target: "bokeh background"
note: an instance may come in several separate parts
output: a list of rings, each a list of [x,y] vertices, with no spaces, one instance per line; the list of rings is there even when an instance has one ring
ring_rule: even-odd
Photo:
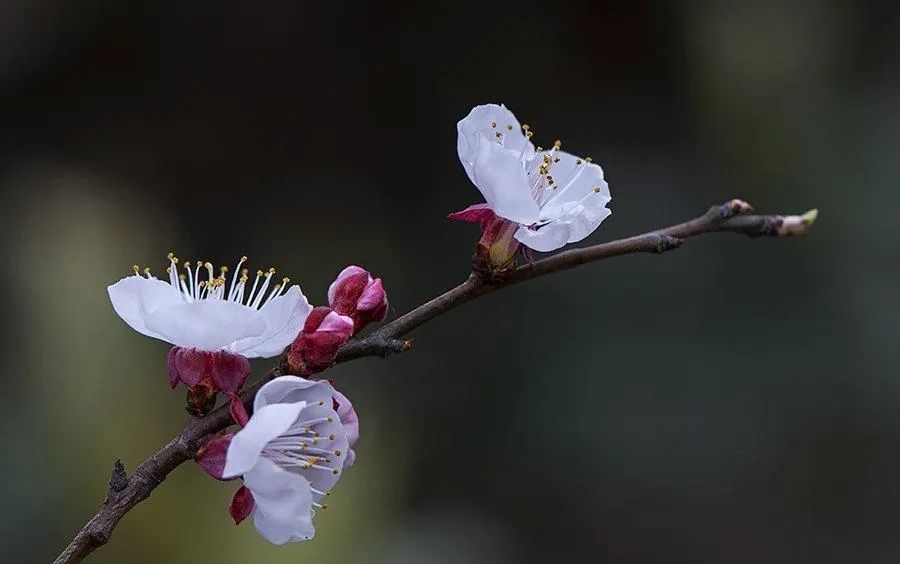
[[[93,562],[541,563],[556,562],[894,563],[900,559],[900,386],[897,351],[900,142],[900,6],[895,2],[507,2],[449,3],[4,0],[0,29],[0,185],[3,410],[0,546],[4,562],[45,562],[55,557],[103,499],[112,462],[121,457],[129,471],[184,426],[183,392],[168,390],[164,362],[167,346],[132,332],[111,310],[105,289],[139,263],[163,272],[166,252],[231,265],[241,253],[298,281],[314,303],[324,303],[327,285],[345,264],[362,264],[386,279],[394,317],[465,278],[478,228],[445,220],[446,214],[480,200],[455,157],[455,123],[476,103],[504,102],[534,128],[538,145],[554,141],[603,164],[613,195],[613,215],[584,243],[594,243],[681,221],[738,195],[767,212],[822,211],[811,237],[780,241],[717,235],[694,239],[673,254],[623,257],[530,282],[468,304],[420,328],[414,351],[388,360],[360,360],[327,373],[353,399],[363,422],[357,465],[342,480],[312,542],[274,548],[257,536],[249,522],[235,529],[225,510],[236,485],[209,480],[193,463],[182,466],[123,522]]]

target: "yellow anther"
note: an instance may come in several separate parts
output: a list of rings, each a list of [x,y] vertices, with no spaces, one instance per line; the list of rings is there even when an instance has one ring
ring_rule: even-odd
[[[171,267],[167,267],[166,270],[167,274],[171,274],[172,272]]]
[[[492,128],[496,128],[497,124],[496,121],[491,121],[491,126]]]
[[[290,280],[290,278],[286,277],[282,279],[282,283],[286,285]]]
[[[242,256],[240,262],[245,262],[249,259],[248,258],[247,256]]]
[[[592,162],[592,158],[590,157],[586,157],[585,160],[585,162],[590,163]]]
[[[533,132],[531,131],[526,131],[526,134],[527,138],[531,138],[533,136]]]
[[[558,139],[554,141],[554,146],[557,150],[558,149],[561,147],[561,140]]]
[[[137,273],[141,270],[140,269],[139,265],[136,264],[132,266],[134,272]]]
[[[341,456],[341,451],[339,450],[335,450],[337,451],[334,451],[336,456]]]
[[[227,273],[229,270],[230,269],[226,266],[221,266],[220,268],[220,272],[225,273]]]
[[[257,276],[261,277],[262,275],[263,277],[264,272],[262,270],[258,270],[257,272]]]
[[[527,124],[522,124],[522,126],[521,126],[523,130],[528,131],[530,128],[531,127]]]
[[[213,265],[209,262],[205,262],[203,266],[207,268],[208,269],[213,269]]]
[[[149,267],[145,267],[143,270],[143,273],[146,274],[150,274],[150,269]]]
[[[191,265],[191,263],[189,262],[185,262],[184,265],[185,268],[189,268]]]
[[[167,259],[169,260],[173,260],[174,256],[174,252],[169,252],[167,255]]]
[[[592,190],[596,193],[600,193],[601,189],[599,186],[597,187],[596,187]]]
[[[273,274],[277,271],[276,270],[274,267],[270,267],[269,271],[268,272],[269,274]]]
[[[179,275],[179,279],[183,281],[186,280],[186,275],[182,273],[180,274]]]
[[[245,276],[249,273],[249,269],[244,268],[244,269],[241,270],[241,274],[244,276]]]
[[[579,158],[577,158],[576,161],[576,165],[580,165],[582,162],[583,161]]]
[[[332,417],[328,417],[327,420],[328,423],[333,423],[333,419]]]
[[[240,277],[239,281],[243,283],[245,283],[248,281],[248,277],[245,275],[244,275]]]

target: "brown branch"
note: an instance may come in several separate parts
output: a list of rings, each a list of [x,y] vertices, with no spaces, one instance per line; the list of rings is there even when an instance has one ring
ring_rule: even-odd
[[[752,208],[740,199],[718,206],[713,206],[703,215],[687,222],[632,237],[558,253],[529,265],[521,266],[500,281],[489,281],[474,273],[464,282],[380,328],[367,337],[355,339],[340,349],[337,363],[369,356],[383,357],[408,350],[413,342],[402,338],[429,320],[474,298],[523,281],[608,258],[633,253],[661,253],[678,248],[689,237],[711,232],[733,232],[752,236],[786,236],[804,234],[815,219],[815,210],[801,216],[750,215]],[[116,525],[125,514],[149,495],[177,466],[191,459],[209,435],[222,431],[233,424],[226,404],[203,418],[193,420],[170,442],[140,465],[129,479],[120,461],[116,461],[111,475],[107,497],[96,513],[54,562],[60,564],[79,562],[97,548],[108,542]],[[240,395],[248,405],[262,384],[282,373],[281,368],[274,368],[262,378],[246,386]]]

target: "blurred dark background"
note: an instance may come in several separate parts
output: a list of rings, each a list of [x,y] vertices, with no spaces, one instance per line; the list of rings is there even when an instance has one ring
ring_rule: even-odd
[[[250,521],[235,529],[225,510],[235,485],[215,482],[187,463],[124,521],[93,562],[542,563],[546,562],[735,563],[896,563],[900,557],[900,429],[897,343],[900,143],[900,9],[896,2],[480,2],[476,3],[234,2],[4,0],[0,29],[0,170],[2,245],[3,474],[0,549],[6,562],[42,562],[54,558],[102,500],[112,462],[120,457],[130,470],[184,426],[183,392],[168,390],[164,362],[167,345],[133,333],[112,311],[105,289],[139,263],[163,272],[166,252],[227,264],[247,253],[253,268],[274,266],[300,284],[313,303],[324,303],[327,285],[343,266],[356,262],[385,277],[394,317],[465,278],[478,229],[444,220],[447,213],[480,200],[456,159],[455,123],[478,103],[503,102],[534,128],[538,145],[554,141],[603,165],[613,194],[613,215],[584,243],[596,243],[690,218],[714,204],[741,196],[766,212],[822,211],[811,237],[780,242],[718,235],[694,239],[675,253],[615,259],[520,285],[457,309],[417,331],[415,351],[392,359],[356,361],[328,372],[356,404],[363,423],[358,462],[340,483],[312,542],[273,548],[256,535]]]

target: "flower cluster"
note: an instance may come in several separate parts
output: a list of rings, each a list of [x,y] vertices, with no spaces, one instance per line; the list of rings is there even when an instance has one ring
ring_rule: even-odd
[[[242,256],[230,277],[228,266],[216,270],[210,262],[182,263],[170,252],[164,280],[134,265],[134,273],[107,288],[114,310],[137,332],[172,344],[167,360],[170,387],[187,387],[186,410],[199,418],[213,411],[220,392],[228,398],[231,415],[239,430],[217,434],[199,449],[195,460],[212,476],[220,480],[243,480],[228,510],[237,525],[251,514],[258,532],[275,545],[314,537],[313,515],[356,457],[353,447],[359,437],[359,420],[351,402],[327,380],[308,379],[332,367],[341,346],[371,323],[380,322],[387,316],[388,301],[383,282],[359,266],[345,267],[328,289],[328,306],[313,307],[297,285],[289,286],[289,279],[273,280],[276,269],[258,270],[253,278]],[[466,174],[487,201],[450,215],[452,219],[479,223],[483,232],[474,257],[475,270],[494,279],[505,275],[515,267],[519,248],[531,260],[530,250],[551,251],[589,236],[609,214],[610,193],[601,168],[591,161],[562,151],[559,140],[548,151],[531,145],[532,129],[520,124],[506,107],[490,104],[476,107],[457,126],[457,152]],[[272,358],[282,354],[281,370],[290,372],[263,385],[252,400],[252,415],[246,411],[248,399],[240,392],[250,372],[250,358]]]
[[[199,451],[196,459],[209,474],[221,480],[243,478],[244,484],[235,492],[229,511],[236,524],[251,515],[261,536],[276,544],[313,538],[312,516],[324,496],[329,494],[345,467],[352,465],[356,457],[352,447],[359,437],[359,422],[351,401],[326,381],[300,378],[321,372],[333,365],[339,348],[368,323],[385,318],[388,301],[380,278],[375,280],[362,268],[354,265],[342,271],[328,292],[330,306],[312,307],[298,286],[288,286],[289,278],[273,284],[274,269],[258,271],[252,283],[243,256],[229,280],[227,266],[216,271],[210,262],[186,263],[179,269],[179,259],[170,253],[166,281],[154,277],[149,269],[134,268],[134,273],[107,288],[115,312],[136,331],[172,344],[167,360],[170,384],[173,389],[181,382],[188,388],[186,408],[193,416],[204,416],[214,408],[219,392],[229,398],[232,419],[243,428],[235,433],[224,433],[207,442]],[[278,356],[285,353],[285,364],[295,375],[281,376],[264,385],[254,397],[252,416],[247,413],[240,391],[250,371],[249,358]]]

